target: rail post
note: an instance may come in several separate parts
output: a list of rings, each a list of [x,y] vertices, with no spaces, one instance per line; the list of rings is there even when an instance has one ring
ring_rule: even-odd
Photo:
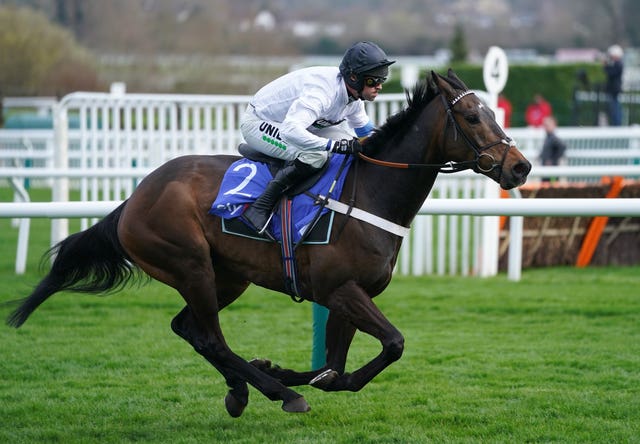
[[[61,170],[67,170],[69,165],[68,158],[68,147],[69,143],[68,128],[68,115],[66,106],[59,102],[54,105],[54,130],[55,134],[54,157],[54,168]],[[69,179],[66,177],[56,177],[54,181],[52,192],[52,200],[56,202],[69,202]],[[56,244],[68,236],[68,219],[52,219],[51,226],[51,246]]]

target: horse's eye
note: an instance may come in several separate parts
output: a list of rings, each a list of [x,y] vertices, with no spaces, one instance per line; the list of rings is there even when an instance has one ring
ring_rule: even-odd
[[[474,125],[480,123],[480,119],[478,114],[474,113],[473,114],[469,114],[464,116],[465,120],[470,124]]]

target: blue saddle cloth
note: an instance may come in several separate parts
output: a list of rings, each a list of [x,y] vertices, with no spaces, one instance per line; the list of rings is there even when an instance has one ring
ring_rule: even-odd
[[[231,165],[224,175],[219,193],[208,213],[226,219],[231,219],[241,216],[247,206],[258,198],[273,177],[266,164],[242,158]],[[322,177],[308,190],[311,194],[316,195],[320,194],[338,199],[341,194],[347,172],[353,160],[350,155],[346,160],[346,164],[337,180],[333,191],[329,192],[331,186],[339,171],[345,156],[334,154],[329,160],[329,164]],[[293,240],[296,244],[316,216],[318,206],[314,204],[315,199],[304,193],[294,196],[292,203],[293,227]],[[281,224],[279,206],[276,206],[276,212],[270,223],[270,232],[277,241],[282,241]],[[330,211],[323,207],[322,214]]]

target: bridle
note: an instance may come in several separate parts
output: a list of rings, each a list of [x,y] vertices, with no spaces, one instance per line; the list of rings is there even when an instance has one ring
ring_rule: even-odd
[[[449,126],[449,121],[453,125],[454,135],[454,140],[456,140],[460,132],[468,147],[474,151],[475,155],[475,159],[466,161],[455,162],[451,161],[438,164],[406,163],[402,163],[378,160],[359,153],[359,157],[365,161],[378,165],[394,168],[408,169],[417,168],[437,168],[440,173],[453,173],[469,169],[483,173],[490,173],[494,168],[499,167],[501,176],[504,163],[509,150],[517,144],[509,137],[492,142],[480,147],[464,132],[455,118],[453,109],[457,102],[467,95],[474,94],[472,90],[467,90],[458,95],[449,104],[441,92],[440,95],[447,114],[447,124],[445,128],[445,134]],[[495,158],[491,154],[483,152],[492,147],[501,144],[506,145],[501,162],[496,162]],[[479,162],[483,157],[490,159],[490,168],[483,168]]]
[[[463,131],[453,114],[453,108],[457,102],[465,96],[470,94],[474,94],[472,90],[467,90],[455,97],[450,104],[446,101],[443,94],[440,95],[448,116],[447,127],[445,127],[445,133],[449,122],[453,122],[454,132],[454,140],[457,140],[458,132],[462,135],[466,143],[474,152],[476,156],[471,167],[477,172],[486,173],[492,171],[495,167],[499,167],[501,176],[504,163],[509,150],[517,144],[509,137],[492,142],[480,147]],[[506,146],[500,163],[497,163],[493,155],[483,152],[492,147],[503,143]],[[487,157],[490,161],[490,168],[483,168],[480,164],[481,157]]]

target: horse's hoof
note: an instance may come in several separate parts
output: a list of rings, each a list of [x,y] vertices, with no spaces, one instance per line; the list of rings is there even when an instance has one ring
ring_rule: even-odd
[[[250,364],[259,369],[262,370],[268,369],[272,367],[272,363],[270,360],[266,359],[254,358],[249,361]]]
[[[296,413],[304,413],[312,410],[302,395],[301,397],[295,399],[287,402],[283,402],[282,408],[285,412]]]
[[[244,410],[247,405],[247,403],[240,402],[231,392],[228,392],[224,400],[226,409],[230,416],[236,418],[241,416]]]
[[[331,369],[328,369],[321,373],[310,381],[309,385],[319,389],[326,390],[339,376],[338,372]]]

